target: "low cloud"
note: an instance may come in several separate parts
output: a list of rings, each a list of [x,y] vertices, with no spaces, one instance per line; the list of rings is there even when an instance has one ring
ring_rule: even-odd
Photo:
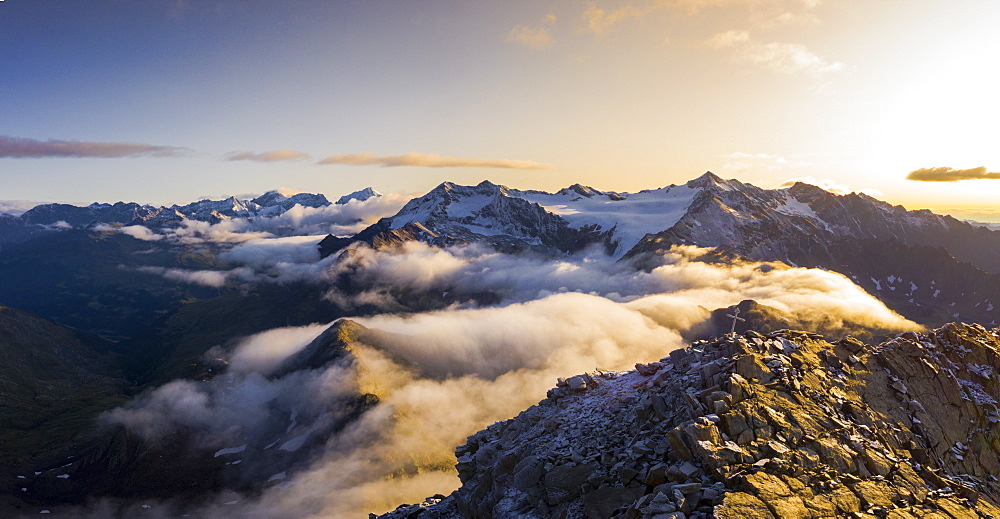
[[[370,286],[404,285],[414,290],[496,291],[503,300],[493,307],[456,307],[407,315],[385,314],[356,320],[371,330],[350,340],[343,356],[324,367],[308,366],[291,372],[278,369],[325,329],[326,325],[271,330],[245,339],[231,353],[219,353],[231,363],[227,372],[208,382],[174,381],[105,416],[150,438],[181,430],[197,440],[203,449],[239,451],[240,469],[283,479],[256,497],[221,497],[217,506],[198,511],[205,517],[226,517],[279,512],[283,515],[346,517],[386,511],[403,502],[418,502],[429,494],[449,492],[458,486],[453,449],[472,433],[496,421],[509,418],[543,398],[558,378],[592,370],[624,370],[636,363],[657,360],[684,344],[680,333],[699,325],[712,311],[749,298],[795,315],[803,322],[865,322],[891,329],[917,329],[842,275],[816,269],[792,268],[776,263],[740,262],[730,265],[698,261],[707,250],[694,247],[675,247],[654,270],[642,271],[594,254],[559,259],[504,255],[469,247],[436,250],[419,243],[392,250],[357,249],[343,260]],[[275,461],[300,449],[314,449],[304,464],[276,467]],[[363,411],[344,405],[362,393],[378,397]]]
[[[803,323],[844,321],[896,330],[914,329],[917,325],[894,313],[843,275],[818,269],[792,268],[780,263],[761,262],[707,263],[698,259],[710,250],[686,245],[675,247],[661,257],[661,264],[650,271],[636,269],[626,262],[617,262],[595,251],[557,260],[541,257],[507,255],[472,246],[463,246],[444,249],[430,247],[420,242],[407,242],[397,249],[379,251],[360,246],[330,269],[330,278],[346,275],[365,290],[351,294],[332,288],[327,297],[344,306],[355,304],[380,305],[387,311],[405,311],[415,292],[432,293],[446,292],[461,301],[463,297],[473,300],[485,293],[505,304],[534,300],[561,293],[583,292],[618,302],[627,303],[650,297],[682,298],[688,307],[723,308],[749,298],[802,317]]]
[[[802,44],[776,42],[760,43],[752,39],[749,32],[745,30],[731,30],[716,34],[705,43],[711,48],[731,51],[737,60],[748,63],[776,72],[787,74],[802,74],[817,76],[837,71],[844,67],[841,63],[828,61],[815,54]]]
[[[156,231],[144,226],[122,226],[99,224],[92,227],[93,231],[121,233],[143,241],[158,242],[167,246],[176,245],[195,246],[212,251],[222,260],[239,265],[232,270],[198,270],[156,267],[140,267],[139,272],[161,276],[170,280],[213,287],[235,284],[303,282],[324,283],[330,279],[329,268],[337,259],[333,256],[320,260],[317,244],[328,234],[351,236],[383,217],[396,213],[411,197],[400,194],[387,194],[361,201],[353,199],[344,204],[337,204],[316,208],[296,205],[279,216],[249,219],[235,218],[214,223],[184,219],[178,227]]]
[[[158,234],[146,227],[137,225],[132,226],[125,226],[120,228],[120,232],[122,233],[143,241],[158,241],[163,239],[165,235]]]
[[[526,170],[550,169],[555,166],[531,161],[503,159],[462,158],[412,152],[403,155],[387,156],[381,156],[368,152],[357,154],[332,155],[320,160],[317,164],[326,165],[334,164],[364,166],[401,167],[405,166],[442,168],[455,167],[511,169]]]
[[[178,282],[218,288],[224,286],[231,280],[250,280],[254,278],[253,270],[244,267],[226,271],[214,270],[192,270],[173,268],[167,268],[155,266],[144,266],[134,269],[138,272],[162,276],[166,279]]]
[[[35,224],[44,229],[50,231],[57,231],[68,230],[73,228],[73,226],[64,220],[59,220],[51,224]]]
[[[252,267],[259,270],[284,264],[301,263],[317,263],[320,259],[318,244],[325,236],[295,236],[280,238],[259,238],[247,241],[220,255],[223,259]]]
[[[266,162],[291,161],[308,159],[309,155],[303,152],[289,149],[279,149],[271,151],[259,153],[247,152],[232,152],[226,156],[226,160],[232,161],[249,160],[247,161]]]
[[[330,234],[341,236],[352,236],[380,218],[396,214],[413,196],[396,193],[391,193],[362,200],[352,199],[343,204],[334,204],[316,208],[297,205],[275,217],[255,219],[250,227],[280,236]]]
[[[522,25],[516,25],[507,35],[507,40],[513,42],[535,49],[539,49],[549,47],[553,44],[554,40],[549,32],[555,24],[556,18],[554,14],[548,14],[538,26],[534,27]]]
[[[188,245],[211,243],[220,244],[233,244],[260,238],[272,237],[272,233],[255,230],[247,219],[234,218],[216,223],[186,219],[181,221],[179,226],[171,228],[162,229],[158,232],[147,227],[138,225],[128,226],[121,226],[105,224],[97,224],[90,229],[100,232],[118,232],[143,241],[159,241],[163,240],[167,242]]]
[[[14,216],[19,216],[25,212],[40,204],[40,202],[25,200],[0,200],[0,214],[6,214]]]
[[[956,169],[948,167],[925,168],[912,171],[907,175],[906,179],[910,180],[928,182],[953,182],[965,180],[1000,179],[1000,172],[988,172],[985,166],[981,167],[966,169]]]
[[[177,156],[188,149],[177,147],[124,142],[97,142],[52,140],[42,141],[33,139],[4,136],[0,136],[0,158],[57,158],[80,157],[107,158],[135,157],[142,156],[165,157]]]
[[[133,404],[106,414],[105,421],[122,424],[152,440],[177,431],[187,432],[206,453],[225,448],[240,449],[241,469],[271,475],[276,457],[312,448],[317,451],[308,465],[282,469],[287,479],[255,498],[225,498],[231,505],[199,511],[202,517],[227,517],[278,510],[285,516],[355,517],[457,488],[453,448],[475,431],[539,401],[559,376],[584,371],[630,368],[637,360],[657,360],[683,344],[678,334],[635,311],[606,299],[580,294],[561,294],[537,301],[494,308],[443,311],[408,317],[386,316],[360,321],[366,326],[384,333],[352,343],[344,359],[319,369],[306,369],[276,376],[272,370],[311,341],[325,326],[273,330],[247,339],[230,355],[231,369],[207,383],[176,380],[137,399]],[[376,395],[378,403],[349,419],[346,404],[360,394]],[[350,419],[342,429],[333,433],[328,425]]]
[[[195,244],[208,242],[217,243],[239,243],[258,238],[264,238],[274,236],[270,233],[253,229],[251,223],[245,219],[235,218],[213,224],[208,222],[195,220],[184,220],[181,226],[163,231],[172,241],[184,244]]]

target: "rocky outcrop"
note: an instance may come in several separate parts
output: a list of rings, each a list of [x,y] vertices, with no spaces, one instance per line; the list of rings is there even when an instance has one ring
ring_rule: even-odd
[[[815,333],[781,331],[765,335],[752,331],[699,343],[630,372],[582,374],[560,381],[546,399],[511,420],[497,423],[470,437],[456,452],[462,487],[449,496],[437,496],[420,505],[402,506],[384,517],[455,517],[718,518],[911,517],[969,518],[1000,516],[1000,431],[997,399],[1000,395],[1000,337],[978,325],[952,324],[925,334],[908,332],[874,347],[849,337],[831,344]]]
[[[824,336],[827,341],[836,341],[849,335],[869,343],[882,341],[896,334],[898,330],[881,329],[875,326],[846,321],[830,316],[826,319],[803,320],[800,316],[751,300],[743,300],[739,304],[713,310],[704,322],[681,333],[685,340],[691,342],[724,335],[732,330],[741,334],[750,330],[766,333],[787,329],[807,330]],[[733,320],[734,311],[739,319],[733,327]]]

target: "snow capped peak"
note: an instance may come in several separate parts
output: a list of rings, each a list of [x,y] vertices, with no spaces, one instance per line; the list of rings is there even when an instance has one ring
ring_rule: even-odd
[[[804,198],[814,199],[819,197],[833,195],[830,192],[825,190],[818,186],[800,181],[796,181],[791,185],[783,189],[794,196],[796,198],[800,200]]]
[[[282,204],[286,209],[296,204],[306,207],[321,207],[329,205],[331,204],[323,194],[305,193],[297,193],[297,194],[290,196],[286,202]]]
[[[351,200],[365,201],[370,198],[382,196],[382,194],[370,187],[363,188],[364,189],[350,193],[341,197],[337,200],[336,204],[342,205],[347,203]]]
[[[703,189],[712,187],[721,186],[726,184],[729,182],[709,171],[708,171],[697,178],[686,183],[686,186],[690,188],[699,188]]]
[[[234,196],[230,196],[230,197],[223,201],[227,205],[236,213],[247,212],[251,211],[247,204],[243,201]]]
[[[589,186],[584,186],[578,183],[577,183],[565,188],[558,190],[557,194],[569,195],[573,193],[589,198],[603,194],[604,193]]]
[[[456,184],[452,182],[443,182],[428,193],[424,197],[437,196],[442,196],[446,197],[456,196],[460,197],[477,196],[510,196],[510,190],[505,186],[493,183],[487,180],[485,180],[474,186],[465,186]]]
[[[215,216],[214,212],[226,216],[247,216],[252,210],[256,210],[257,204],[252,202],[246,203],[242,201],[234,196],[222,200],[215,200],[205,199],[183,206],[174,205],[172,208],[177,210],[184,214],[199,217],[208,217]]]
[[[506,187],[497,185],[486,180],[475,186],[463,186],[448,182],[443,182],[425,195],[410,201],[393,218],[392,228],[397,229],[402,227],[411,222],[421,222],[426,224],[436,220],[457,218],[466,219],[470,218],[499,197],[510,197],[509,192]]]
[[[271,190],[253,199],[252,201],[262,207],[267,207],[277,205],[288,199],[288,197],[276,190]]]

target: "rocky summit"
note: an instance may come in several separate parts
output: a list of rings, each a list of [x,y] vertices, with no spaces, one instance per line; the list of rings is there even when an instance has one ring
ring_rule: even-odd
[[[977,325],[951,324],[923,334],[908,332],[873,347],[850,337],[832,343],[817,334],[784,330],[765,335],[752,331],[699,342],[650,364],[637,364],[635,371],[588,373],[560,380],[544,400],[510,420],[498,422],[472,436],[456,450],[461,487],[449,496],[438,495],[420,504],[400,506],[384,518],[632,518],[641,519],[877,517],[900,518],[924,517],[947,518],[1000,517],[1000,413],[996,404],[1000,389],[1000,334]]]

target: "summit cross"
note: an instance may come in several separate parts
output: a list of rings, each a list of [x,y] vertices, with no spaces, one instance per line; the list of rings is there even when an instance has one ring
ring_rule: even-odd
[[[740,309],[736,308],[733,314],[727,314],[726,317],[733,319],[731,330],[730,334],[735,334],[735,327],[738,321],[746,321],[746,319],[739,317]]]

